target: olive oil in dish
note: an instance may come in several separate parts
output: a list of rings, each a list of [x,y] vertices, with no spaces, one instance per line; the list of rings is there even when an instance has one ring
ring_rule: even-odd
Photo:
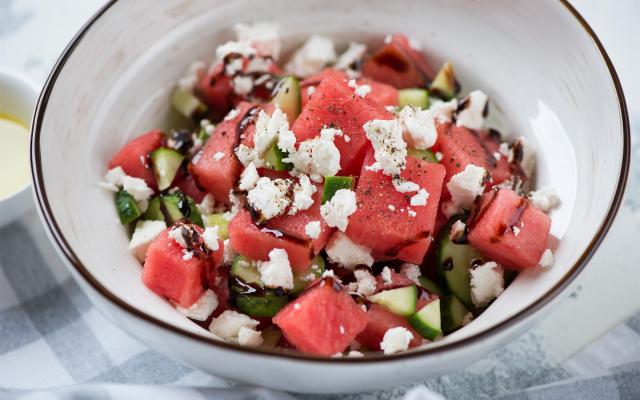
[[[17,120],[9,116],[0,114],[0,136],[3,144],[0,148],[0,199],[6,198],[17,192],[27,184],[29,180],[29,163],[28,158],[29,136],[27,127]]]

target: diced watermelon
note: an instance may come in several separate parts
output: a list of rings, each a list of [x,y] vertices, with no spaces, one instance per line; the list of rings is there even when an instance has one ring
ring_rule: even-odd
[[[208,279],[208,287],[214,291],[217,295],[219,304],[212,316],[216,317],[226,310],[230,308],[229,299],[230,299],[229,278],[229,266],[221,266],[216,269],[214,273],[210,273]]]
[[[286,235],[305,241],[311,240],[314,253],[317,254],[325,247],[334,229],[328,226],[325,221],[320,212],[321,203],[323,190],[323,186],[316,184],[317,192],[312,196],[314,201],[313,205],[306,210],[300,210],[294,215],[284,215],[273,218],[265,224],[270,229],[278,230]],[[313,221],[319,221],[321,230],[317,239],[310,239],[306,233],[305,229],[307,224]]]
[[[477,204],[467,224],[469,230],[468,239],[471,245],[477,249],[486,257],[503,265],[507,268],[518,270],[536,266],[546,248],[551,223],[549,217],[544,213],[530,204],[528,200],[509,189],[495,189],[483,195]]]
[[[230,121],[223,121],[217,126],[212,135],[207,141],[200,153],[195,156],[188,168],[198,185],[200,187],[211,193],[218,203],[229,204],[229,191],[233,188],[239,177],[241,170],[241,165],[234,152],[239,142],[239,136],[243,133],[241,128],[246,124],[241,123],[245,117],[254,107],[249,103],[242,103],[237,106],[238,115]],[[214,155],[222,153],[222,158],[214,159]]]
[[[155,189],[157,188],[155,177],[151,166],[149,154],[161,146],[165,137],[162,131],[158,129],[154,129],[143,134],[127,143],[121,149],[108,163],[108,168],[111,169],[120,166],[128,176],[144,179],[148,186]]]
[[[196,203],[200,203],[204,198],[207,194],[207,192],[200,189],[197,185],[193,177],[189,174],[187,174],[177,180],[176,185],[179,189],[187,195],[191,197]]]
[[[371,171],[363,167],[356,190],[358,210],[350,217],[346,233],[351,240],[372,249],[373,256],[376,260],[391,259],[398,259],[419,264],[426,253],[433,232],[445,170],[443,166],[437,163],[432,163],[407,156],[407,167],[401,172],[402,177],[417,184],[429,193],[426,206],[410,207],[410,198],[416,193],[401,193],[395,190],[391,178],[379,171]],[[365,158],[364,167],[373,164],[375,160],[372,148]],[[402,251],[402,249],[421,242],[421,244]],[[409,209],[417,214],[413,217],[409,215]]]
[[[329,74],[320,84],[306,106],[293,125],[292,129],[296,136],[298,143],[319,136],[323,127],[328,126],[339,128],[349,137],[349,141],[345,143],[344,136],[336,137],[334,142],[340,153],[340,175],[355,175],[359,173],[366,150],[370,145],[363,128],[364,123],[374,119],[390,119],[394,117],[383,106],[368,98],[362,98],[354,93],[354,89],[348,86],[345,79],[336,74]]]
[[[367,315],[353,299],[346,292],[333,288],[333,283],[331,279],[322,281],[278,312],[272,321],[281,329],[287,340],[303,353],[328,356],[344,351],[349,344],[365,327],[367,323]]]
[[[235,96],[230,78],[224,74],[224,66],[221,61],[212,68],[201,75],[194,89],[195,95],[208,106],[214,120],[220,120],[231,110],[236,102]]]
[[[489,170],[492,178],[492,185],[497,185],[509,179],[515,175],[524,182],[526,178],[518,163],[509,162],[507,157],[499,153],[500,139],[491,133],[491,131],[481,131],[478,135],[481,144],[485,149],[487,154],[493,155],[494,159],[488,159]]]
[[[376,293],[381,291],[415,285],[415,283],[405,276],[397,272],[390,268],[390,283],[385,282],[385,280],[381,274],[376,277]]]
[[[303,272],[308,269],[314,256],[313,248],[310,241],[295,239],[291,237],[277,237],[272,233],[263,231],[254,224],[248,211],[242,208],[236,215],[230,223],[228,228],[230,243],[233,248],[240,254],[253,260],[258,260],[265,261],[269,260],[269,252],[275,248],[279,248],[283,249],[287,252],[290,263],[294,272]]]
[[[399,89],[415,87],[424,87],[434,74],[423,53],[412,48],[407,37],[403,35],[391,35],[390,40],[386,43],[371,56],[364,64],[362,68],[363,75],[377,81],[391,85]]]
[[[422,343],[422,336],[412,328],[405,318],[393,313],[382,306],[377,304],[371,304],[367,314],[367,323],[365,328],[355,339],[369,350],[376,351],[381,351],[380,345],[385,334],[389,329],[397,327],[403,327],[410,331],[413,335],[413,339],[409,343],[410,348],[418,346]]]
[[[200,298],[205,289],[203,278],[212,268],[210,259],[194,255],[190,260],[185,260],[182,246],[168,236],[171,227],[162,233],[152,242],[147,251],[142,275],[142,279],[146,286],[159,295],[164,296],[184,307],[189,307]],[[202,232],[202,228],[192,225],[198,232]]]

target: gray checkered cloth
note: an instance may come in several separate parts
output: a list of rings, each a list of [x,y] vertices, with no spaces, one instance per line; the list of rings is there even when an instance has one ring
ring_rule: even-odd
[[[170,360],[130,338],[100,315],[72,280],[46,239],[34,212],[0,231],[0,399],[174,399],[294,399],[293,395],[265,389],[235,386]],[[554,365],[540,355],[540,338],[529,334],[464,370],[454,374],[428,380],[418,387],[407,386],[385,391],[330,397],[355,400],[404,398],[408,400],[467,399],[640,399],[640,314],[617,328],[563,365]],[[296,396],[310,399],[321,396]]]

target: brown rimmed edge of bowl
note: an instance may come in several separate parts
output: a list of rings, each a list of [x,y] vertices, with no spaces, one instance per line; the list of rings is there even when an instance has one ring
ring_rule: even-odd
[[[562,279],[535,302],[517,314],[475,335],[441,346],[392,355],[374,355],[363,358],[330,358],[247,348],[242,346],[209,338],[187,331],[162,321],[143,312],[120,299],[101,284],[80,261],[66,240],[53,215],[44,186],[40,152],[40,132],[48,101],[58,76],[77,45],[95,22],[111,8],[118,0],[110,0],[88,20],[63,51],[50,73],[38,100],[31,129],[31,150],[30,159],[35,199],[42,217],[42,221],[66,259],[91,287],[116,306],[133,316],[176,334],[226,349],[256,355],[320,363],[367,363],[385,361],[394,361],[439,353],[461,348],[474,343],[480,342],[500,330],[515,326],[544,307],[561,293],[585,267],[601,243],[612,224],[622,201],[627,181],[630,164],[631,134],[627,106],[620,81],[613,65],[604,47],[591,27],[577,10],[566,0],[558,0],[576,20],[590,37],[608,68],[618,99],[623,130],[623,149],[621,169],[615,193],[606,216],[598,231],[578,260]]]

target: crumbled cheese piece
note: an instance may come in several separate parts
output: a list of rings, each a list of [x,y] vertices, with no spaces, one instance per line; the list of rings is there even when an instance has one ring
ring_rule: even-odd
[[[227,62],[225,66],[225,75],[232,76],[242,71],[244,64],[244,60],[241,58],[236,58]]]
[[[261,110],[256,121],[254,138],[255,148],[259,155],[263,156],[277,139],[279,146],[282,150],[288,151],[292,149],[295,142],[295,136],[289,130],[289,123],[287,115],[277,106],[271,115]],[[293,142],[289,143],[292,136]],[[280,141],[280,136],[284,137]]]
[[[285,69],[288,73],[304,78],[321,71],[326,66],[336,60],[336,54],[333,41],[326,37],[313,35],[306,41],[304,45],[295,52],[290,61],[286,64]]]
[[[350,79],[347,83],[350,88],[354,88],[354,89],[358,87],[356,79]]]
[[[352,140],[351,139],[348,135],[344,135],[343,138],[343,140],[347,143],[348,143]]]
[[[395,211],[396,209],[396,207],[390,204],[389,204],[387,208],[391,211]]]
[[[354,42],[350,42],[348,48],[339,56],[334,65],[334,68],[341,70],[347,70],[352,69],[352,67],[362,59],[367,49],[366,45],[360,43]]]
[[[419,278],[422,274],[421,273],[420,268],[417,264],[406,263],[401,266],[401,274],[418,285],[421,285]]]
[[[137,201],[144,201],[148,200],[153,195],[153,191],[147,184],[143,179],[133,177],[126,175],[122,178],[122,185],[123,189],[127,192]]]
[[[227,221],[231,221],[235,216],[242,205],[243,205],[242,202],[232,189],[230,189],[228,197],[230,202],[231,206],[230,210],[224,213],[223,216]]]
[[[185,261],[188,261],[192,259],[194,255],[195,254],[191,251],[186,250],[188,249],[183,249],[183,255],[182,259]]]
[[[416,217],[417,215],[418,214],[414,211],[410,209],[408,209],[408,211],[407,211],[409,216],[412,217]]]
[[[450,181],[446,184],[451,196],[454,204],[458,207],[469,211],[477,196],[480,196],[484,191],[484,185],[487,174],[485,169],[472,164],[468,164],[463,171],[451,177]]]
[[[204,231],[202,236],[206,246],[212,251],[216,251],[220,248],[219,241],[219,235],[218,231],[220,226],[216,226],[210,227],[206,227]]]
[[[196,61],[190,65],[185,74],[185,76],[178,81],[178,87],[182,89],[192,89],[197,84],[199,74],[206,69],[206,64],[202,61]]]
[[[560,199],[556,192],[553,188],[544,188],[539,190],[530,192],[528,195],[531,204],[538,208],[543,212],[547,213],[553,209],[560,205]]]
[[[221,45],[216,48],[216,57],[218,61],[222,61],[227,55],[233,54],[237,54],[245,57],[256,56],[256,49],[249,44],[245,41],[229,41]]]
[[[292,205],[289,212],[289,215],[295,215],[298,211],[303,210],[307,210],[313,205],[314,201],[313,196],[317,190],[316,186],[312,184],[307,175],[301,174],[299,177],[299,182],[295,183],[293,187],[293,191],[294,197]]]
[[[234,260],[237,255],[235,249],[231,246],[230,241],[229,239],[225,239],[223,243],[223,261],[225,265],[231,264]]]
[[[383,279],[383,283],[386,285],[389,285],[393,283],[391,275],[391,271],[388,266],[385,266],[381,272],[381,275]]]
[[[524,137],[519,137],[515,141],[511,147],[509,154],[509,161],[512,162],[515,154],[514,155],[515,148],[519,148],[521,155],[521,159],[519,163],[520,167],[527,177],[532,177],[535,170],[536,164],[536,153],[534,145]]]
[[[210,194],[207,194],[202,200],[199,204],[196,205],[196,207],[200,213],[200,214],[205,215],[209,215],[213,213],[214,211],[215,205],[215,201],[214,197]]]
[[[485,118],[485,110],[488,100],[488,96],[484,93],[478,90],[469,93],[469,94],[465,100],[460,105],[464,108],[457,112],[456,125],[479,131],[483,127]]]
[[[430,105],[429,110],[438,122],[448,122],[452,121],[454,114],[457,109],[458,105],[457,99],[453,99],[447,102],[441,101],[433,101]]]
[[[340,334],[344,335],[345,333],[345,329],[343,325],[341,325],[340,324],[339,329]]]
[[[321,206],[321,215],[330,227],[337,227],[340,231],[344,232],[348,226],[349,218],[357,209],[356,200],[356,194],[352,190],[346,189],[339,189],[331,199]]]
[[[455,242],[463,236],[464,236],[466,229],[466,224],[460,220],[458,220],[451,226],[451,230],[449,235],[449,239]]]
[[[347,357],[353,358],[357,358],[364,357],[364,355],[362,352],[355,350],[351,350],[347,355]]]
[[[166,229],[166,225],[164,221],[159,221],[149,220],[147,221],[143,220],[136,223],[135,229],[128,246],[129,251],[141,261],[144,260],[147,249],[156,237]]]
[[[228,112],[224,119],[224,121],[230,121],[234,119],[239,115],[239,111],[235,108]]]
[[[269,261],[259,262],[258,261],[257,266],[261,276],[261,279],[265,286],[271,288],[293,289],[293,275],[287,253],[285,250],[276,248],[269,252]]]
[[[282,161],[293,163],[296,171],[304,174],[308,174],[313,181],[321,182],[324,176],[334,176],[340,171],[340,153],[333,141],[335,134],[338,130],[329,128],[322,129],[320,137],[304,141],[300,144],[297,152],[290,154],[290,156]]]
[[[473,304],[477,307],[483,307],[503,293],[504,289],[504,272],[502,266],[492,261],[470,269],[470,275],[471,297]]]
[[[363,127],[366,133],[367,138],[371,141],[375,151],[374,156],[376,161],[372,167],[375,170],[381,170],[388,175],[397,175],[406,167],[407,145],[403,138],[403,126],[396,120],[373,120],[365,123]]]
[[[287,195],[291,182],[289,179],[276,179],[272,180],[267,177],[260,177],[254,188],[250,190],[247,195],[247,201],[253,208],[260,212],[265,219],[270,219],[276,216],[281,215],[285,212],[286,208],[290,205],[291,201]]]
[[[307,92],[308,96],[310,96],[314,94],[316,90],[316,87],[314,86],[310,86],[307,88]]]
[[[403,327],[395,327],[391,328],[385,332],[382,342],[380,343],[380,347],[386,355],[392,354],[408,350],[409,344],[413,338],[413,334],[407,329]]]
[[[240,144],[235,150],[235,154],[238,159],[243,166],[247,167],[252,161],[257,168],[262,167],[264,164],[263,160],[260,157],[257,150],[254,148],[249,147],[244,144]]]
[[[309,221],[305,226],[305,232],[308,237],[312,239],[317,239],[319,236],[321,232],[321,226],[320,221]]]
[[[420,186],[413,182],[405,180],[399,176],[394,176],[392,179],[392,183],[396,191],[403,193],[416,192],[420,190]]]
[[[122,182],[126,174],[123,169],[119,166],[111,169],[106,173],[105,178],[106,182],[101,182],[101,186],[108,190],[112,191],[117,192],[122,185]]]
[[[300,304],[298,303],[294,303],[293,308],[296,310],[300,310],[301,308]]]
[[[513,228],[512,226],[512,231],[514,235],[514,236],[518,236],[520,232],[520,228],[514,226]]]
[[[254,163],[250,162],[248,166],[245,168],[241,174],[238,188],[241,190],[246,191],[253,189],[258,181],[260,177],[258,173],[257,169]]]
[[[281,237],[285,235],[280,231],[271,229],[264,227],[259,230],[262,232],[271,234],[276,237]]]
[[[438,137],[434,113],[430,110],[423,110],[419,107],[407,105],[399,112],[399,119],[404,128],[404,138],[407,143],[418,149],[429,149],[434,145]]]
[[[226,340],[233,341],[237,341],[239,337],[239,332],[243,327],[255,330],[259,323],[259,322],[244,314],[231,310],[226,310],[216,318],[213,319],[209,327],[209,330],[216,335]]]
[[[213,160],[216,161],[218,161],[224,158],[225,154],[222,152],[216,152],[213,156]]]
[[[363,98],[367,98],[366,97],[372,90],[370,85],[368,85],[364,84],[366,85],[362,85],[358,86],[355,90],[355,93],[359,96]]]
[[[321,278],[330,278],[337,282],[341,284],[342,283],[341,279],[337,276],[335,274],[333,270],[326,270],[322,273]]]
[[[549,268],[553,265],[554,261],[554,257],[552,252],[550,249],[546,249],[543,253],[540,260],[538,264],[543,268]]]
[[[255,87],[263,84],[268,81],[271,77],[268,73],[273,63],[271,59],[259,57],[255,57],[249,61],[245,70],[245,73],[249,74],[262,73],[266,73],[253,81]]]
[[[436,152],[435,155],[437,161],[441,161],[443,158],[443,156],[441,152]]]
[[[501,157],[502,157],[500,153],[501,152],[495,152],[494,151],[493,156],[496,161],[500,161]]]
[[[182,247],[187,249],[187,245],[185,237],[185,228],[181,226],[171,228],[168,233],[168,237],[172,239]]]
[[[247,76],[237,76],[232,79],[233,86],[235,93],[242,96],[247,95],[253,90],[253,81],[251,77]]]
[[[177,305],[176,309],[188,318],[200,321],[206,321],[219,305],[219,301],[215,292],[209,289],[204,292],[204,293],[194,304],[187,308]]]
[[[354,271],[354,275],[356,279],[355,292],[363,296],[368,296],[374,294],[376,290],[377,284],[375,277],[367,270],[362,269],[358,269]]]
[[[326,246],[326,251],[328,256],[331,261],[341,265],[346,268],[352,268],[359,265],[373,266],[374,260],[371,254],[371,250],[364,246],[352,242],[346,235],[341,232],[335,232]]]
[[[238,344],[249,347],[256,347],[260,346],[263,342],[263,340],[261,332],[254,329],[249,328],[242,326],[238,333]]]
[[[269,56],[276,60],[278,59],[280,54],[282,45],[277,24],[265,22],[260,22],[251,24],[239,23],[234,26],[234,30],[239,41],[245,42],[250,44],[257,49],[261,56]]]
[[[421,188],[415,195],[411,197],[410,201],[410,205],[413,206],[425,206],[429,197],[429,193],[423,188]]]

